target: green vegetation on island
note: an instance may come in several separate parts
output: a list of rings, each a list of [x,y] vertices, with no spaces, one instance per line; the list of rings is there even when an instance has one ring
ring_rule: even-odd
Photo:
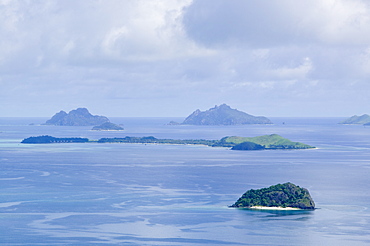
[[[253,116],[241,111],[232,108],[226,104],[222,104],[222,105],[212,108],[206,111],[200,111],[199,109],[195,111],[184,120],[182,124],[189,125],[231,125],[252,124],[273,124],[268,118],[261,116]]]
[[[200,145],[205,145],[215,147],[219,141],[217,140],[192,139],[187,139],[183,140],[177,139],[158,139],[152,136],[142,137],[131,137],[127,136],[123,138],[102,138],[97,141],[97,142],[102,143],[133,143],[154,144],[180,144],[187,145],[185,144]],[[227,146],[225,147],[229,147],[231,146]]]
[[[42,135],[44,136],[30,137],[25,139],[20,143],[29,144],[35,144],[54,143],[82,143],[89,142],[89,139],[87,138],[57,138],[50,136],[46,135]]]
[[[293,142],[276,134],[248,138],[246,137],[225,137],[220,140],[191,139],[179,140],[181,139],[159,139],[152,136],[142,137],[131,137],[127,136],[123,138],[102,138],[96,141],[83,138],[83,142],[113,143],[131,143],[154,144],[179,144],[204,145],[214,147],[230,147],[234,150],[251,150],[274,149],[302,149],[315,148],[311,146],[297,142]],[[81,138],[56,138],[48,136],[40,136],[38,137],[31,137],[23,140],[22,143],[58,143],[79,142]]]
[[[152,136],[148,137],[135,137],[113,138],[102,138],[97,141],[103,143],[145,143],[168,144],[186,144],[205,145],[213,147],[232,147],[233,150],[248,150],[271,149],[304,149],[315,148],[309,145],[297,142],[293,142],[276,134],[267,135],[256,137],[225,137],[220,140],[191,139],[186,140],[172,139],[158,139]]]
[[[314,148],[312,146],[298,142],[292,142],[291,140],[284,138],[277,134],[272,134],[270,135],[266,135],[254,137],[237,137],[239,136],[226,137],[220,140],[223,142],[234,144],[233,148],[238,149],[242,149],[242,147],[246,145],[245,142],[251,142],[264,147],[264,149],[305,149]]]
[[[287,183],[274,185],[267,188],[258,189],[256,190],[252,189],[244,193],[231,207],[242,208],[267,207],[297,208],[302,209],[315,209],[315,204],[313,200],[310,195],[308,190],[300,187],[289,182]]]
[[[92,129],[92,130],[101,131],[119,131],[124,130],[124,128],[120,126],[110,122],[106,122],[98,126],[94,126]]]
[[[358,124],[362,125],[363,124],[368,125],[370,122],[370,115],[366,114],[364,114],[360,116],[355,115],[347,119],[340,122],[339,124]]]
[[[259,144],[257,144],[253,142],[244,142],[237,144],[230,149],[235,150],[261,150],[265,149],[265,147]]]

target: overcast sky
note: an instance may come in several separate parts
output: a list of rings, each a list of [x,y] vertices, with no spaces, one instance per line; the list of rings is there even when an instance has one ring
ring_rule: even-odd
[[[158,116],[185,117],[197,109],[204,110],[223,103],[252,115],[275,116],[348,116],[369,113],[370,77],[370,1],[364,0],[195,0],[0,0],[0,116],[51,116],[61,110],[68,111],[80,107],[87,107],[92,114],[111,116]]]

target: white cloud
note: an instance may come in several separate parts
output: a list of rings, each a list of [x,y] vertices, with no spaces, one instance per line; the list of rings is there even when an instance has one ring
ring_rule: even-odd
[[[225,0],[138,0],[134,1],[108,0],[75,1],[69,0],[30,1],[16,0],[8,1],[0,0],[0,86],[0,104],[11,106],[3,110],[10,112],[31,106],[37,101],[43,115],[74,106],[91,106],[105,108],[115,115],[137,114],[134,107],[122,112],[110,105],[131,103],[143,109],[148,103],[152,109],[138,114],[161,115],[161,110],[151,110],[156,107],[162,109],[169,107],[168,114],[182,115],[195,109],[225,102],[242,109],[247,103],[262,111],[256,114],[280,113],[272,109],[272,104],[296,102],[297,108],[314,101],[351,108],[339,99],[353,97],[352,107],[363,107],[370,77],[370,4],[363,0],[305,0],[299,1],[277,0],[263,1]],[[182,111],[175,105],[181,105]]]
[[[245,45],[255,47],[270,47],[276,45],[288,45],[298,43],[307,43],[318,42],[318,43],[355,45],[366,44],[370,41],[370,5],[364,0],[315,0],[293,1],[286,0],[252,1],[235,0],[231,2],[220,0],[197,0],[188,10],[185,17],[186,28],[194,39],[206,45],[225,45],[230,46],[230,44]]]
[[[266,72],[271,78],[275,78],[278,80],[284,79],[285,80],[294,80],[305,79],[309,76],[308,75],[312,68],[312,63],[310,59],[311,58],[305,57],[303,63],[295,67],[281,67],[267,71]]]
[[[319,39],[330,44],[359,45],[367,44],[370,40],[370,6],[366,1],[354,0],[343,0],[339,1],[331,0],[323,1],[316,2],[316,8],[309,8],[309,16],[306,21],[305,26],[309,26],[312,22],[317,29],[316,31]],[[313,21],[316,17],[319,21],[313,22]]]
[[[191,40],[187,40],[181,24],[182,9],[192,2],[188,0],[164,1],[150,1],[146,0],[128,1],[113,0],[109,1],[44,1],[15,1],[3,2],[3,6],[0,10],[0,33],[2,37],[0,51],[3,57],[13,57],[33,50],[44,57],[44,62],[82,62],[86,59],[104,60],[117,59],[121,60],[160,59],[172,58],[179,55],[193,55],[202,51],[193,44]]]

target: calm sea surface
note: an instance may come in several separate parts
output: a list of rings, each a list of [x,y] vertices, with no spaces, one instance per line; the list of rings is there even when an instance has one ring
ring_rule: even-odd
[[[113,123],[124,124],[125,132],[93,132],[90,127],[63,127],[38,125],[48,120],[41,118],[0,118],[0,245],[322,245],[370,245],[370,127],[337,124],[342,118],[271,118],[275,124],[271,125],[229,126],[174,126],[166,125],[170,120],[179,121],[184,119],[162,118],[110,118]],[[301,150],[232,151],[226,148],[186,145],[126,144],[100,144],[96,143],[27,145],[19,143],[23,139],[31,136],[48,135],[56,137],[85,137],[96,139],[103,137],[152,136],[159,138],[190,139],[219,139],[226,136],[257,136],[274,133],[292,140],[312,145],[318,149]],[[318,209],[311,211],[254,211],[228,208],[247,190],[261,188],[285,182],[292,182],[309,190]]]

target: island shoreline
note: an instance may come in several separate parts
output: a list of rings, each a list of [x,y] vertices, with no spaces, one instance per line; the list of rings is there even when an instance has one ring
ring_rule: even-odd
[[[101,143],[123,143],[156,144],[185,145],[202,145],[212,147],[226,147],[231,148],[231,150],[293,150],[304,149],[313,149],[316,147],[297,142],[293,142],[276,134],[272,134],[252,138],[240,137],[225,137],[219,140],[191,139],[179,140],[181,139],[158,139],[152,136],[144,137],[131,137],[127,136],[122,138],[101,138],[97,140],[91,140],[87,138],[76,137],[72,138],[58,138],[47,135],[45,135],[34,137],[30,137],[22,140],[21,143],[26,144],[64,143],[84,143],[88,142]]]
[[[255,210],[285,210],[283,211],[292,210],[305,210],[305,209],[290,207],[279,207],[281,206],[275,207],[259,206],[251,206],[253,207],[248,207],[248,209]]]

